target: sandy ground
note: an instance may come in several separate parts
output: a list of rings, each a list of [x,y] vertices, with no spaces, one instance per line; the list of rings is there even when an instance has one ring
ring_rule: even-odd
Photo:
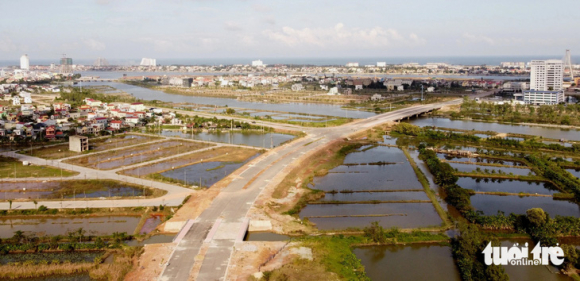
[[[133,266],[133,270],[125,276],[125,280],[131,281],[156,280],[163,269],[164,264],[167,262],[169,256],[174,248],[174,244],[170,243],[165,243],[163,244],[150,244],[144,246],[144,252]]]
[[[227,280],[247,280],[250,276],[259,271],[269,271],[279,267],[286,263],[292,258],[300,254],[291,247],[296,243],[288,243],[282,241],[270,242],[263,242],[253,241],[251,242],[242,242],[237,244],[230,262],[230,266],[228,272]],[[259,269],[260,265],[267,262],[260,270]],[[268,261],[271,257],[275,257],[272,260]]]

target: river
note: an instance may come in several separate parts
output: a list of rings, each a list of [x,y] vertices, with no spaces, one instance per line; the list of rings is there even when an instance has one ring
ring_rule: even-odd
[[[421,117],[416,119],[411,119],[409,123],[419,126],[434,126],[444,128],[448,128],[465,130],[488,131],[494,131],[500,133],[507,133],[522,134],[534,136],[540,136],[546,138],[572,140],[580,140],[580,131],[573,129],[565,129],[549,127],[538,126],[518,125],[481,122],[466,120],[453,120],[446,118],[441,118]]]

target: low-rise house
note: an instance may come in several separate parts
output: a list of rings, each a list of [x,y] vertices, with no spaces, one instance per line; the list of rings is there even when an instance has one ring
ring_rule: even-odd
[[[120,130],[122,128],[123,122],[119,120],[114,120],[110,122],[110,127],[115,130]]]

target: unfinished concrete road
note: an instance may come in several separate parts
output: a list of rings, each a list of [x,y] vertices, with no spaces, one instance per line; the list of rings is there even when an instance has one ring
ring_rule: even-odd
[[[458,104],[462,100],[455,100],[449,102],[411,107],[371,117],[337,127],[329,128],[311,129],[306,137],[269,151],[242,168],[246,169],[217,196],[208,209],[201,214],[187,231],[176,247],[158,280],[188,280],[196,259],[202,263],[196,280],[226,280],[228,264],[235,244],[242,241],[248,226],[247,213],[259,194],[269,185],[276,185],[290,172],[290,168],[285,168],[294,161],[298,161],[306,154],[314,152],[322,148],[329,142],[373,127],[389,121],[399,120],[451,104]]]

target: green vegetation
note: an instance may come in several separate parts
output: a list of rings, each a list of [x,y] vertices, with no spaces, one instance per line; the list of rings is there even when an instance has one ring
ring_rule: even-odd
[[[299,242],[301,247],[307,247],[312,249],[314,262],[302,259],[295,259],[279,268],[265,274],[271,280],[321,280],[336,279],[337,276],[339,280],[369,280],[360,261],[352,251],[353,247],[373,245],[390,245],[404,243],[447,242],[450,238],[443,233],[434,233],[417,231],[409,232],[402,232],[395,228],[387,230],[383,229],[377,222],[373,222],[372,224],[364,229],[364,235],[360,236],[346,236],[342,235],[324,236],[304,236],[292,240]]]
[[[476,225],[466,224],[460,224],[459,228],[461,235],[455,238],[453,238],[451,242],[453,255],[460,272],[462,279],[467,281],[486,280],[510,280],[503,267],[495,265],[488,266],[483,263],[482,252],[483,250],[491,240],[490,237],[481,232]]]
[[[110,94],[105,94],[97,93],[91,89],[83,88],[82,90],[77,87],[70,87],[60,92],[60,98],[56,98],[54,102],[63,101],[69,103],[74,108],[84,104],[84,100],[87,98],[91,98],[105,103],[118,102],[127,102],[129,103],[138,101],[137,99],[129,95],[125,96],[114,95]]]
[[[538,107],[531,105],[519,105],[521,104],[512,105],[507,103],[502,105],[484,102],[479,102],[465,98],[461,106],[460,112],[451,113],[451,118],[469,118],[488,121],[495,121],[515,123],[536,123],[551,124],[574,125],[580,125],[580,105],[576,104],[558,105],[543,105]]]
[[[60,169],[48,166],[44,166],[30,165],[24,166],[21,161],[16,159],[16,158],[0,156],[0,178],[17,178],[32,177],[36,178],[45,177],[61,177],[59,176],[67,177],[79,174],[76,172],[66,170],[62,170],[62,175]]]
[[[437,196],[434,193],[430,186],[429,182],[427,178],[417,165],[414,160],[410,155],[407,148],[401,148],[410,163],[416,174],[419,181],[422,185],[426,194],[431,201],[435,209],[441,218],[444,225],[448,227],[451,226],[451,222],[447,213],[443,209],[437,200]]]

